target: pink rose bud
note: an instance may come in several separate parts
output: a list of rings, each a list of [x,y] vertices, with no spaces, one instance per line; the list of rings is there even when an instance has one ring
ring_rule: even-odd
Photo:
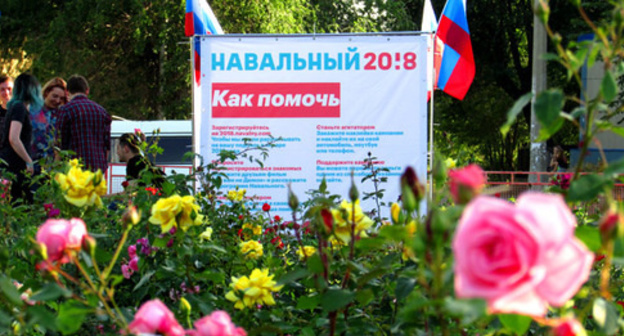
[[[235,326],[232,322],[230,317],[226,311],[214,311],[209,315],[202,318],[194,323],[195,329],[194,333],[191,335],[198,336],[245,336],[247,335],[244,329]]]
[[[586,332],[584,328],[581,323],[577,320],[573,318],[567,318],[562,321],[559,325],[553,328],[552,331],[554,336],[586,336]]]
[[[449,186],[451,195],[455,203],[460,204],[465,204],[480,193],[485,184],[485,173],[477,164],[472,164],[462,168],[449,171]]]
[[[455,293],[458,298],[481,298],[486,301],[489,313],[505,313],[535,316],[545,316],[549,305],[560,307],[572,298],[589,277],[594,257],[584,244],[574,236],[576,219],[561,195],[528,192],[521,195],[515,204],[494,197],[480,196],[469,203],[460,218],[452,244],[453,254],[455,258]]]
[[[74,218],[70,220],[60,219],[48,219],[38,230],[36,237],[36,241],[41,244],[46,246],[48,261],[52,262],[57,261],[64,263],[70,261],[67,257],[66,252],[70,250],[77,250],[81,249],[83,240],[87,235],[86,226],[82,219]]]
[[[155,299],[144,303],[139,309],[135,315],[133,320],[128,327],[129,331],[134,334],[154,334],[159,333],[165,336],[183,336],[187,333],[185,331],[175,318],[174,314],[159,300]]]
[[[134,271],[138,271],[139,269],[138,265],[139,259],[139,258],[135,256],[135,257],[130,260],[129,265],[130,269],[132,269]]]
[[[610,208],[600,221],[599,228],[603,241],[604,242],[608,241],[614,238],[618,234],[619,228],[624,222],[622,214],[614,208]]]

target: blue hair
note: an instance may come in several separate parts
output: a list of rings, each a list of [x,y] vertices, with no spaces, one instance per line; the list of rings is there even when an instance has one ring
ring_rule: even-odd
[[[8,103],[6,108],[10,110],[13,105],[20,103],[29,104],[29,109],[31,113],[39,112],[43,106],[43,99],[41,93],[41,87],[35,76],[29,74],[23,73],[16,78],[14,82],[13,93],[12,99]]]

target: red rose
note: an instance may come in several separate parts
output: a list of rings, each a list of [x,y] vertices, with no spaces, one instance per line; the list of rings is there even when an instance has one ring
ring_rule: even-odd
[[[270,211],[271,207],[268,203],[264,203],[262,207],[262,210],[266,212]]]

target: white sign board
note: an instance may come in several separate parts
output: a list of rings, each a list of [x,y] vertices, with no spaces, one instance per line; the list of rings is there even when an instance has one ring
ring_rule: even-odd
[[[306,191],[316,189],[324,175],[331,192],[348,198],[351,171],[355,171],[355,179],[361,194],[375,190],[371,182],[360,183],[361,179],[371,172],[363,170],[363,161],[370,153],[377,158],[376,166],[388,168],[385,200],[395,201],[400,193],[399,178],[406,166],[413,166],[422,181],[426,181],[427,155],[427,36],[409,35],[374,35],[256,36],[218,36],[200,37],[201,65],[199,86],[195,86],[194,103],[195,150],[205,159],[215,160],[221,150],[244,150],[243,139],[248,138],[255,144],[267,143],[270,135],[283,138],[270,152],[263,169],[244,160],[228,163],[230,179],[224,183],[224,189],[245,188],[248,196],[257,195],[261,203],[268,202],[274,211],[287,214],[287,183],[302,201],[306,199]],[[362,202],[363,210],[374,209],[373,202]]]

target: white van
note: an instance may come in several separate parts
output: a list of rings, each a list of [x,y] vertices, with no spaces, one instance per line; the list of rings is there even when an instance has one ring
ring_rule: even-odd
[[[125,163],[120,163],[116,153],[117,145],[122,134],[127,133],[134,133],[136,128],[146,135],[147,141],[150,141],[154,131],[160,130],[158,134],[160,138],[157,145],[163,149],[163,153],[149,159],[164,170],[166,174],[179,173],[189,173],[192,168],[192,163],[191,159],[183,160],[185,153],[192,152],[192,120],[170,120],[148,121],[120,120],[113,120],[111,127],[111,143],[110,162],[108,172],[108,187],[109,193],[116,193],[123,190],[122,183],[125,179],[125,171],[126,167]]]

